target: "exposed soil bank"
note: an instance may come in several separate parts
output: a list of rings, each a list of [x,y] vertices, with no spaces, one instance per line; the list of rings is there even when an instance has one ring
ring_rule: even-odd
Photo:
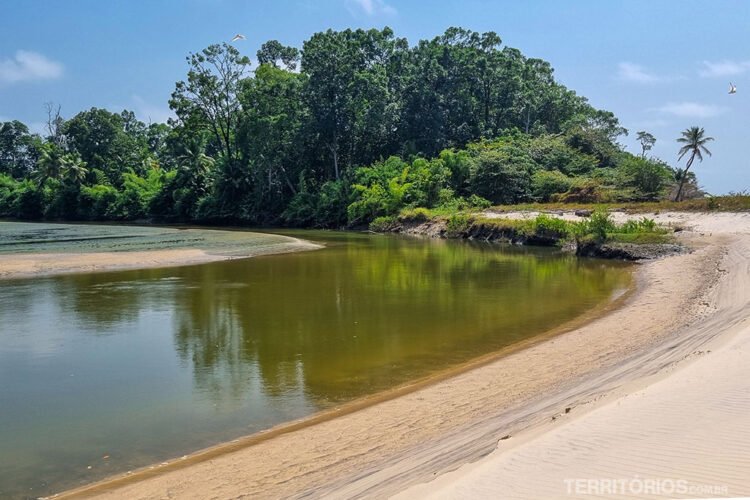
[[[675,243],[656,243],[640,244],[617,242],[598,243],[591,241],[580,244],[576,241],[568,241],[564,236],[551,231],[530,235],[511,225],[494,224],[504,219],[511,221],[533,219],[539,212],[513,212],[507,213],[485,212],[478,218],[469,220],[466,226],[460,230],[450,229],[446,220],[438,219],[419,221],[398,221],[386,229],[390,232],[435,238],[445,238],[478,240],[492,242],[501,242],[518,245],[547,246],[559,246],[565,250],[580,256],[636,261],[654,259],[682,253],[688,250],[685,246]],[[572,212],[560,212],[546,215],[570,221],[579,221],[584,219]]]

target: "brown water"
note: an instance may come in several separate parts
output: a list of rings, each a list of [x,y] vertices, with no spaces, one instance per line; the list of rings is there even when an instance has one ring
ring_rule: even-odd
[[[629,285],[629,267],[618,263],[572,257],[556,251],[450,241],[431,241],[351,233],[297,232],[292,234],[326,244],[324,250],[220,262],[197,266],[0,281],[0,497],[35,497],[183,454],[303,416],[455,366],[560,325],[609,300]]]

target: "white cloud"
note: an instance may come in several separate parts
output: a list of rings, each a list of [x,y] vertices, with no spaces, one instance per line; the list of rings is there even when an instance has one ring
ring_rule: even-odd
[[[709,118],[717,116],[725,112],[726,108],[712,105],[702,104],[694,102],[682,102],[678,103],[669,103],[656,109],[657,111],[668,114],[680,117],[695,118]]]
[[[132,98],[134,111],[138,119],[147,123],[151,122],[156,123],[166,123],[167,119],[175,117],[174,113],[166,106],[157,106],[149,103],[138,95],[133,95]]]
[[[707,61],[703,61],[703,68],[700,72],[701,77],[725,77],[739,75],[744,73],[750,69],[750,61],[739,61],[724,60],[715,62]]]
[[[621,62],[618,66],[618,72],[617,76],[620,80],[642,84],[649,84],[661,82],[669,80],[667,77],[659,76],[648,71],[642,66],[628,62]]]
[[[56,79],[62,76],[63,72],[63,65],[57,62],[51,60],[41,54],[34,52],[22,50],[18,50],[13,58],[7,58],[0,61],[0,83],[14,83],[28,81]]]
[[[393,15],[397,14],[396,8],[388,4],[383,0],[348,0],[348,5],[355,5],[360,11],[365,13],[368,16],[373,16],[381,14],[389,15]],[[350,7],[350,13],[352,10]]]

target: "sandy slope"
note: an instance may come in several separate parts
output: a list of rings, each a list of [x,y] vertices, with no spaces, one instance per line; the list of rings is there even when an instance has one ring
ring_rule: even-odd
[[[705,498],[717,496],[750,496],[750,301],[750,216],[729,214],[704,215],[665,214],[661,220],[677,220],[705,233],[732,234],[721,266],[725,277],[707,298],[717,310],[674,338],[690,338],[694,341],[709,340],[693,353],[692,359],[647,380],[636,381],[620,398],[613,394],[589,413],[576,411],[558,418],[554,423],[498,443],[498,449],[486,458],[425,484],[402,492],[400,498],[556,498],[568,496],[602,495],[608,497],[666,498]],[[637,387],[651,382],[642,390]]]
[[[702,352],[729,327],[744,320],[746,266],[749,243],[745,236],[706,233],[721,224],[731,229],[750,220],[738,215],[729,221],[715,222],[714,216],[699,217],[690,215],[699,232],[686,232],[682,234],[697,250],[692,253],[640,265],[637,273],[638,289],[623,307],[584,326],[415,391],[399,391],[373,404],[362,402],[188,457],[81,489],[66,496],[99,496],[107,498],[270,498],[312,496],[317,497],[383,497],[397,493],[490,454],[499,445],[519,443],[518,432],[571,419],[583,414],[608,393],[610,399],[644,385],[643,377],[666,373]],[[533,467],[525,471],[536,478]]]

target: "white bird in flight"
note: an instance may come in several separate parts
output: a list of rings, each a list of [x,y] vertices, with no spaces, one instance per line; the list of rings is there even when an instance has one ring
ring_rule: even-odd
[[[240,34],[236,34],[231,40],[231,42],[234,42],[240,40],[245,40],[246,38],[244,35]]]
[[[734,84],[730,82],[729,94],[736,94],[737,89],[735,84],[734,86]]]

